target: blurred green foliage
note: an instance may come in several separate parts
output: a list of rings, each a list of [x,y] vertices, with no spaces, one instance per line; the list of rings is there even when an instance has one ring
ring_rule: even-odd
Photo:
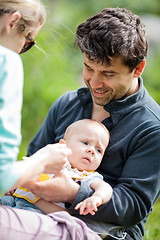
[[[74,36],[77,25],[102,9],[106,7],[124,7],[139,15],[150,14],[160,16],[160,7],[159,0],[140,0],[86,0],[44,0],[43,3],[45,4],[47,11],[47,20],[45,25],[36,38],[37,44],[45,53],[45,54],[34,46],[29,52],[22,55],[22,59],[24,64],[24,74],[25,78],[24,87],[24,99],[22,113],[22,142],[20,149],[19,159],[26,154],[28,144],[40,127],[44,120],[50,107],[55,100],[66,91],[77,89],[79,87],[83,84],[82,74],[83,62],[83,57],[80,51],[73,47],[75,37]],[[160,104],[160,83],[159,79],[160,73],[160,46],[155,49],[151,49],[148,57],[146,66],[143,74],[144,84],[154,99]],[[147,223],[145,240],[156,240],[160,239],[160,234],[159,225],[156,225],[160,219],[160,215],[155,215],[158,210],[160,213],[159,205],[156,203],[154,213],[152,214],[148,223]]]
[[[19,158],[26,153],[27,146],[32,138],[40,127],[51,105],[60,95],[69,90],[76,89],[82,85],[83,81],[82,77],[83,57],[80,51],[73,47],[75,37],[74,36],[77,25],[105,7],[125,7],[137,14],[151,13],[150,14],[160,15],[160,7],[159,0],[149,1],[151,0],[122,0],[80,0],[82,1],[74,0],[44,0],[43,3],[45,4],[47,12],[47,20],[45,25],[36,38],[37,45],[46,52],[44,53],[34,46],[29,52],[22,55],[22,59],[24,64],[24,74],[25,78],[24,87],[24,98],[22,114],[22,134],[23,138],[20,150]],[[160,102],[160,82],[158,77],[160,73],[159,65],[160,61],[159,59],[160,53],[158,54],[156,49],[149,61],[143,74],[144,79],[144,83],[150,93],[159,104]]]
[[[160,201],[159,199],[155,205],[154,204],[154,209],[152,214],[149,216],[149,220],[146,225],[145,235],[143,240],[159,240],[160,238],[160,229],[159,225],[160,217]]]

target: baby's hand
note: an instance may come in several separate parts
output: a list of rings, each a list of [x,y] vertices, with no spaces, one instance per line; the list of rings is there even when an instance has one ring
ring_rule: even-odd
[[[98,208],[96,208],[102,204],[102,199],[100,197],[96,196],[92,196],[88,198],[76,205],[75,210],[81,209],[80,210],[80,215],[87,215],[89,212],[91,215],[95,215],[95,212],[99,211],[98,210]]]
[[[12,189],[14,190],[11,190],[5,193],[4,196],[13,196],[14,192],[16,191],[16,189]]]

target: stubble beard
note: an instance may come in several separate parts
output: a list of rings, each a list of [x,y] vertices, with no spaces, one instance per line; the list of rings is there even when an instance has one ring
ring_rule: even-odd
[[[92,94],[92,99],[95,104],[100,106],[104,106],[108,104],[112,99],[112,95],[108,96],[110,97],[105,98],[101,98],[95,97],[92,91],[91,90],[90,88],[91,96]]]
[[[101,99],[95,99],[92,95],[92,98],[95,104],[100,106],[104,106],[108,104],[111,100],[109,97],[109,99],[105,99],[103,102]]]
[[[86,80],[85,83],[86,85],[90,91],[92,98],[92,99],[95,104],[100,106],[104,106],[110,102],[113,98],[112,94],[112,90],[110,95],[111,96],[109,96],[106,98],[99,98],[95,96],[94,95],[94,94],[90,85]]]

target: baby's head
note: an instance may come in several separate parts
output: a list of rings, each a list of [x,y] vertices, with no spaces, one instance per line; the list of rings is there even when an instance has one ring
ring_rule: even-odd
[[[72,154],[70,155],[68,159],[70,163],[73,168],[77,168],[79,170],[84,170],[93,171],[97,169],[100,164],[104,154],[105,150],[108,145],[109,141],[109,133],[105,126],[101,123],[93,120],[88,119],[84,119],[73,123],[67,129],[64,136],[64,139],[59,142],[65,142],[68,147],[72,150]]]

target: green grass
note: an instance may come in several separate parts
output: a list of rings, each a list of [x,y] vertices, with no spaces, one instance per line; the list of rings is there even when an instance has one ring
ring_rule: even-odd
[[[146,225],[145,234],[144,238],[142,239],[145,240],[160,240],[160,200],[158,200],[154,206],[154,209],[152,213],[149,217],[149,219]]]

